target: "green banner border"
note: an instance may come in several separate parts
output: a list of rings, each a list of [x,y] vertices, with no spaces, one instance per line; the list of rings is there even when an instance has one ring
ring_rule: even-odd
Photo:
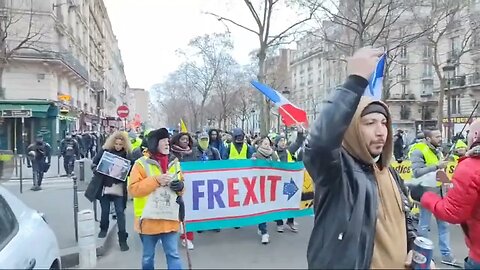
[[[191,222],[193,223],[186,222],[186,232],[195,231],[202,231],[215,229],[219,229],[250,226],[257,225],[261,223],[290,218],[294,218],[313,215],[313,208],[306,208],[308,209],[296,210],[292,210],[269,213],[265,214],[261,214],[256,216],[244,218],[238,218],[219,220],[199,222]]]
[[[216,170],[241,169],[247,169],[262,168],[271,169],[290,170],[294,171],[303,170],[304,166],[303,162],[289,162],[291,163],[284,162],[261,160],[220,160],[216,161],[204,161],[182,162],[180,164],[182,171],[186,173],[199,171],[210,170]]]

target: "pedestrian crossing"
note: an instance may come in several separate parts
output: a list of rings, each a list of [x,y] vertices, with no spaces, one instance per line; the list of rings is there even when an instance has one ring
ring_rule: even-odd
[[[64,189],[73,188],[73,183],[72,179],[68,178],[64,177],[66,178],[45,178],[42,182],[42,186],[41,184],[42,189]],[[3,186],[8,187],[19,187],[20,185],[20,180],[11,180],[2,184]],[[24,179],[23,182],[23,186],[24,190],[29,189],[32,185],[33,184],[32,179]]]

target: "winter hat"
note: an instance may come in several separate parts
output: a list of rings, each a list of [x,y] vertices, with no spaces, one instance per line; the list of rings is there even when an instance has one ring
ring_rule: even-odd
[[[198,140],[205,139],[209,139],[209,137],[208,133],[204,132],[200,133],[198,136]]]
[[[275,139],[275,145],[276,147],[281,139],[286,139],[285,136],[277,136]]]
[[[386,118],[388,118],[388,114],[385,108],[385,107],[378,103],[374,102],[372,103],[371,103],[362,111],[361,116],[362,117],[369,114],[374,113],[379,113],[383,114]]]
[[[476,120],[470,125],[469,129],[468,138],[467,140],[468,142],[468,149],[470,149],[475,146],[480,145],[480,120]]]
[[[168,138],[170,138],[170,135],[167,129],[165,128],[159,128],[161,129],[154,130],[149,133],[147,139],[147,147],[149,152],[151,153],[155,153],[159,150],[157,150],[158,142],[163,139]]]
[[[137,134],[135,132],[131,131],[129,132],[128,133],[128,137],[131,139],[136,139],[137,138]]]

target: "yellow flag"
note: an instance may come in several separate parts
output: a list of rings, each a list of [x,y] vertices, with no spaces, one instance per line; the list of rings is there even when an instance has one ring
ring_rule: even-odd
[[[184,119],[180,119],[180,127],[181,125],[180,130],[180,132],[185,133],[189,132],[188,131],[186,126],[183,120]]]

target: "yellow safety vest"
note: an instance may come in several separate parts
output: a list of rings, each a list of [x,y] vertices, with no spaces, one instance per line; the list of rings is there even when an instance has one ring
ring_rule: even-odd
[[[146,156],[143,156],[136,161],[136,164],[139,164],[145,171],[148,177],[161,175],[162,171],[159,164],[154,160]],[[134,213],[136,217],[141,217],[149,195],[142,197],[133,197],[133,203]],[[180,171],[180,167],[178,161],[175,166],[170,167],[168,172],[171,174],[175,174]]]
[[[288,149],[286,150],[287,154],[287,162],[289,163],[294,162],[293,156],[292,155]],[[279,156],[277,150],[276,152],[277,156]]]
[[[134,150],[140,147],[142,143],[142,139],[137,138],[132,144],[132,149]]]
[[[248,147],[246,143],[244,143],[240,152],[240,154],[237,150],[233,142],[232,144],[231,142],[230,146],[229,159],[233,160],[246,159],[247,159],[247,155]]]
[[[421,151],[423,155],[425,160],[426,166],[431,166],[440,164],[439,163],[439,159],[435,152],[433,152],[431,148],[430,148],[426,143],[422,142],[421,143],[417,143],[412,146],[408,154],[409,159],[414,150],[419,150]],[[441,182],[437,182],[437,186],[441,186]]]

